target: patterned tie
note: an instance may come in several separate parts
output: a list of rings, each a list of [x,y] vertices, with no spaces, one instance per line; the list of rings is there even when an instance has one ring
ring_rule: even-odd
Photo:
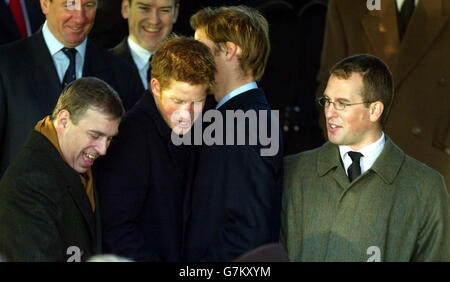
[[[22,38],[23,38],[27,37],[27,32],[25,18],[23,12],[22,6],[20,0],[10,0],[9,5],[9,7],[14,18],[17,26]]]
[[[65,48],[65,46],[62,50],[65,55],[69,58],[70,62],[63,79],[63,87],[64,87],[68,84],[76,79],[76,75],[75,60],[77,52],[76,49],[72,48]]]
[[[350,151],[348,154],[352,160],[352,164],[349,166],[347,170],[349,179],[350,181],[351,182],[360,175],[361,175],[360,158],[363,156],[362,154],[358,152]]]
[[[402,40],[405,33],[406,32],[409,21],[413,13],[415,6],[415,0],[405,0],[402,6],[398,15],[398,22],[399,34],[400,40]]]

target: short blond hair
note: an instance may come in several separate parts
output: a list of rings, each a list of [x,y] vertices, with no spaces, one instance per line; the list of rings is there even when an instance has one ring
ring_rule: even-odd
[[[232,42],[238,45],[242,50],[242,55],[240,59],[240,67],[245,72],[251,71],[255,80],[259,81],[263,76],[270,52],[269,27],[268,22],[260,12],[255,9],[242,5],[238,6],[234,6],[214,8],[207,7],[199,11],[190,18],[190,24],[193,29],[203,29],[207,37],[215,43],[217,49],[221,51],[226,42]]]

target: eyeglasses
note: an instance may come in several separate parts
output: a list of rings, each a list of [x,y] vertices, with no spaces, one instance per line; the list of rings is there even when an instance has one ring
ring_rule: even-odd
[[[321,97],[317,99],[318,104],[321,106],[325,108],[327,107],[331,104],[333,104],[335,109],[338,110],[343,110],[348,106],[363,104],[375,102],[373,101],[364,102],[358,103],[346,103],[341,101],[337,101],[333,102],[329,99],[325,97]]]

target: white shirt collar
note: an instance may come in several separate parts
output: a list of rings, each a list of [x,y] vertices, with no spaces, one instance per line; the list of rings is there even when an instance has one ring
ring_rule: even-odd
[[[52,57],[57,53],[63,48],[66,47],[60,42],[59,42],[49,29],[48,25],[46,20],[42,29],[44,40],[49,50]],[[84,41],[82,43],[75,47],[75,48],[81,56],[84,60],[84,58],[87,42],[87,36]]]
[[[384,147],[385,143],[385,135],[383,131],[381,137],[375,142],[355,152],[360,152],[363,156],[360,161],[361,173],[363,173],[368,170],[369,170],[381,153]],[[352,161],[348,153],[350,151],[355,151],[348,146],[340,145],[339,148],[341,159],[343,161],[346,174],[349,166],[351,165]]]
[[[150,58],[152,55],[148,50],[142,47],[133,41],[129,35],[128,37],[128,44],[130,48],[131,54],[135,63],[137,67],[140,71],[146,68],[145,71],[147,70],[148,66],[148,62]]]
[[[405,0],[396,0],[397,8],[398,11],[400,11],[403,4]],[[415,0],[414,4],[415,4],[416,7],[417,5],[419,1],[420,0]]]
[[[217,105],[216,108],[217,109],[234,97],[252,89],[254,89],[258,88],[257,83],[255,82],[251,82],[237,88],[225,95]]]

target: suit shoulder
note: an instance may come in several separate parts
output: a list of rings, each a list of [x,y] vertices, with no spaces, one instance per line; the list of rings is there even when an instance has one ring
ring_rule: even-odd
[[[419,161],[408,155],[405,155],[405,160],[402,168],[402,172],[406,175],[413,176],[417,181],[418,186],[425,188],[427,187],[432,188],[441,183],[445,186],[442,175],[436,170]]]
[[[15,58],[17,56],[21,56],[21,57],[25,54],[27,54],[27,50],[33,48],[32,42],[32,38],[26,38],[24,39],[15,41],[2,45],[0,45],[0,57],[4,60],[11,60],[11,58]]]
[[[90,47],[92,51],[95,55],[97,60],[109,65],[113,65],[118,66],[123,70],[123,68],[128,68],[131,72],[132,68],[132,67],[130,63],[126,60],[120,56],[98,46],[94,43],[90,41]]]
[[[302,152],[292,155],[288,155],[284,157],[284,161],[285,171],[287,172],[295,170],[302,170],[305,168],[310,168],[312,164],[316,164],[317,162],[318,154],[321,148],[322,147],[319,147],[314,149]]]
[[[40,187],[39,189],[47,190],[50,191],[56,184],[59,173],[57,171],[60,164],[55,162],[54,158],[51,154],[59,154],[50,142],[43,136],[38,133],[33,133],[28,139],[9,166],[2,178],[2,183],[20,183],[21,185],[25,185],[29,184],[33,187]],[[61,157],[61,163],[64,162]],[[49,151],[54,149],[54,152]],[[46,185],[48,184],[55,184],[53,185]]]

